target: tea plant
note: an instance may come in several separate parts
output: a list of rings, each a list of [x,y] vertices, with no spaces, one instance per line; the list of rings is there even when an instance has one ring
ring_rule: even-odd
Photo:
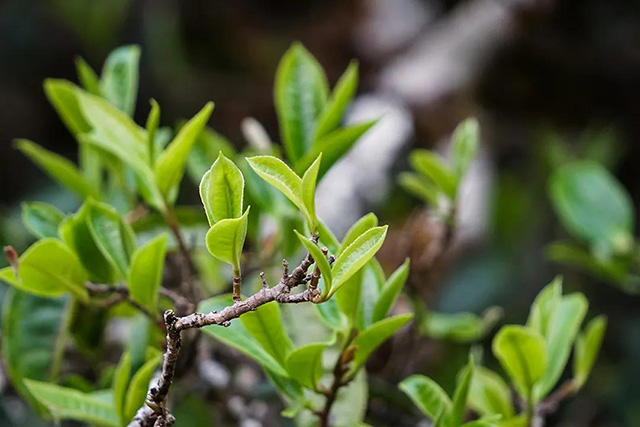
[[[586,382],[598,354],[606,327],[606,318],[600,315],[588,322],[581,332],[580,328],[588,309],[588,302],[582,293],[575,293],[562,296],[562,279],[558,278],[540,292],[533,304],[526,325],[504,325],[493,339],[492,349],[494,355],[506,373],[517,396],[516,406],[513,401],[511,389],[501,376],[488,368],[475,365],[473,359],[460,371],[455,392],[451,398],[434,380],[422,375],[414,375],[402,381],[400,387],[412,400],[425,415],[432,419],[434,427],[481,426],[542,426],[547,415],[555,411],[560,402],[580,390]],[[566,368],[573,347],[572,378],[553,391]],[[467,406],[481,417],[474,421],[464,422]]]
[[[132,120],[137,96],[139,49],[133,45],[119,48],[109,56],[99,77],[83,59],[76,62],[82,88],[66,80],[45,80],[45,94],[79,145],[78,165],[28,140],[17,140],[16,147],[84,203],[70,215],[40,201],[23,204],[23,223],[39,240],[19,256],[11,246],[4,249],[11,266],[0,270],[0,278],[13,287],[4,309],[3,348],[10,378],[19,393],[45,418],[78,420],[101,425],[160,426],[174,424],[169,401],[171,388],[189,368],[188,356],[202,343],[189,331],[195,328],[256,360],[286,402],[285,417],[311,418],[321,425],[359,423],[365,414],[356,407],[336,421],[334,407],[356,387],[367,390],[363,366],[371,353],[413,317],[410,313],[387,317],[408,275],[408,260],[387,279],[374,256],[384,242],[387,230],[373,214],[364,215],[339,242],[316,214],[314,194],[317,182],[375,122],[342,127],[340,121],[357,88],[357,65],[352,63],[331,92],[321,65],[300,44],[294,44],[282,58],[276,74],[275,100],[286,163],[258,123],[251,122],[249,149],[240,154],[221,136],[205,127],[214,107],[210,102],[176,131],[160,126],[160,106],[153,100],[144,128]],[[129,319],[133,335],[116,366],[105,367],[102,339],[108,321],[116,317]],[[176,205],[185,169],[198,183],[203,210]],[[280,305],[301,303],[316,306],[293,326],[284,322]],[[89,382],[63,363],[71,351],[94,371],[97,381]],[[326,340],[308,342],[291,334],[293,327],[316,329],[324,323]],[[284,260],[278,273],[275,260],[300,254],[300,246],[305,251],[293,269]],[[210,296],[227,285],[212,285],[211,278],[231,284],[232,293]],[[190,242],[203,242],[210,256],[203,259],[201,245]],[[157,368],[161,373],[148,389]]]

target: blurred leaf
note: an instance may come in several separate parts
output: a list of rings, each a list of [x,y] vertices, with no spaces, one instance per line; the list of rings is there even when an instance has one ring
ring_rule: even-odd
[[[32,160],[38,166],[51,177],[77,195],[82,199],[89,197],[100,198],[99,191],[87,181],[74,164],[65,158],[42,147],[26,139],[16,140],[16,148]]]
[[[282,142],[289,160],[294,163],[309,151],[313,142],[318,118],[325,106],[328,95],[328,84],[323,69],[309,52],[300,43],[294,43],[280,61],[276,74],[274,98],[279,123]]]
[[[404,393],[408,395],[415,405],[426,415],[431,419],[435,419],[442,414],[446,414],[450,412],[452,405],[450,398],[446,393],[438,384],[428,377],[421,375],[413,375],[400,382],[399,387]]]
[[[432,180],[435,185],[444,192],[447,196],[451,198],[455,197],[457,184],[456,183],[456,178],[443,159],[438,155],[431,151],[419,149],[413,151],[410,155],[410,163],[414,169]]]
[[[240,218],[224,219],[214,224],[207,233],[206,238],[206,244],[209,251],[213,256],[223,261],[232,265],[236,271],[240,272],[240,259],[247,231],[247,221],[250,208],[248,206],[246,211]]]
[[[154,164],[158,153],[155,152],[156,144],[155,140],[158,129],[160,117],[160,109],[159,105],[155,99],[150,100],[151,109],[147,118],[146,125],[148,150],[149,154],[149,164],[152,165]]]
[[[182,127],[176,136],[158,158],[154,168],[155,182],[161,193],[167,198],[170,191],[180,183],[189,153],[197,138],[204,128],[210,116],[213,109],[213,103],[210,102],[205,105],[201,111],[197,114]]]
[[[305,206],[309,224],[309,227],[315,234],[317,225],[317,219],[315,207],[315,200],[316,184],[318,173],[322,158],[322,152],[314,162],[305,172],[302,178],[301,189],[303,204]]]
[[[406,191],[423,200],[425,202],[437,206],[439,201],[439,195],[438,188],[431,182],[416,173],[410,172],[404,172],[399,175],[398,180],[399,185],[405,189]]]
[[[347,107],[355,95],[358,83],[358,63],[353,60],[338,81],[326,105],[322,111],[319,117],[315,135],[315,140],[319,139],[336,129],[339,126]]]
[[[137,45],[120,46],[109,54],[105,62],[102,70],[100,84],[101,92],[109,102],[130,116],[134,114],[138,89],[140,49]]]
[[[87,217],[87,225],[96,244],[105,257],[119,273],[121,277],[126,278],[128,274],[131,257],[135,249],[135,236],[130,226],[123,221],[121,216],[110,205],[90,200],[88,201],[89,209]]]
[[[153,312],[156,310],[158,299],[158,291],[162,282],[168,235],[163,233],[135,250],[132,256],[130,269],[127,282],[131,298]]]
[[[322,252],[320,248],[313,242],[302,235],[297,231],[297,230],[293,230],[303,245],[311,255],[318,266],[320,270],[321,274],[324,279],[325,288],[323,293],[328,293],[331,288],[332,284],[332,278],[331,267],[328,262],[326,256]]]
[[[593,319],[588,323],[583,332],[578,335],[575,344],[575,351],[573,365],[573,369],[574,381],[578,389],[582,387],[588,378],[599,352],[607,325],[607,318],[601,315]]]
[[[235,164],[220,152],[218,157],[209,170],[203,175],[200,185],[200,196],[206,212],[210,226],[218,221],[230,218],[237,218],[242,216],[244,192],[244,178],[241,172]]]
[[[230,326],[226,327],[216,325],[208,326],[202,329],[207,334],[245,354],[252,358],[265,368],[281,376],[287,377],[287,373],[283,366],[268,352],[261,346],[251,334],[247,331],[242,322],[236,319],[230,322]],[[219,311],[234,303],[229,293],[200,302],[198,306],[198,311],[205,313],[213,311]]]
[[[547,366],[547,352],[545,340],[541,335],[532,329],[517,325],[508,325],[502,327],[493,340],[492,348],[494,354],[511,378],[518,393],[527,400],[531,397],[534,385],[543,376]]]
[[[409,313],[395,316],[376,322],[370,327],[359,334],[354,340],[352,344],[356,349],[351,370],[353,372],[357,371],[366,361],[370,354],[398,330],[413,318],[413,314]]]
[[[318,179],[322,179],[331,167],[346,154],[361,137],[372,127],[377,123],[377,120],[367,122],[353,125],[336,130],[324,136],[315,142],[311,150],[295,163],[295,171],[300,172],[306,170],[322,152],[323,158],[318,174]]]
[[[378,226],[378,220],[377,216],[373,213],[369,213],[362,217],[352,225],[346,233],[340,246],[340,250],[336,254],[337,257],[339,257],[341,253],[359,237],[367,231],[373,228]]]
[[[453,400],[450,416],[448,417],[449,425],[453,426],[457,426],[462,424],[465,414],[467,401],[475,368],[471,355],[467,364],[460,372],[456,388],[454,393]]]
[[[125,423],[129,423],[135,415],[138,409],[142,407],[144,404],[152,377],[157,368],[162,361],[163,355],[159,352],[158,354],[150,358],[133,376],[128,386],[125,399],[125,404],[122,421]]]
[[[21,205],[22,209],[22,218],[23,222],[27,228],[34,236],[39,238],[54,237],[58,237],[58,228],[60,223],[64,218],[64,214],[54,206],[41,202],[26,202]]]
[[[313,304],[315,306],[321,321],[329,328],[333,330],[340,330],[344,327],[344,323],[336,301],[335,299],[326,300],[319,304]],[[323,280],[321,278],[321,283]]]
[[[500,414],[506,419],[513,417],[514,411],[511,395],[509,387],[499,375],[485,367],[476,367],[473,375],[469,397],[469,403],[473,410],[477,412],[482,416],[486,416],[494,414]]]
[[[65,334],[62,330],[64,326],[65,310],[67,299],[61,298],[56,299],[39,297],[11,289],[5,293],[2,320],[2,352],[6,372],[17,392],[23,397],[42,415],[46,415],[45,409],[40,406],[24,385],[23,379],[27,378],[42,381],[54,380],[57,374],[54,370],[53,362],[56,355],[54,350],[60,346],[59,339],[64,339]]]
[[[381,293],[375,304],[372,317],[373,322],[374,322],[384,319],[387,315],[395,302],[403,287],[409,275],[409,266],[410,261],[408,257],[404,262],[387,280],[383,286]]]
[[[290,353],[286,360],[286,368],[289,373],[290,377],[299,382],[303,386],[313,390],[316,389],[317,384],[323,373],[322,360],[322,356],[327,343],[312,343],[295,349]]]
[[[562,299],[562,284],[563,280],[561,276],[558,276],[538,294],[531,307],[530,313],[527,322],[527,326],[535,330],[547,339],[552,328],[555,324],[557,311]]]
[[[465,175],[474,159],[478,148],[479,136],[479,122],[474,118],[468,118],[457,126],[452,137],[452,167],[457,177],[458,181]]]
[[[279,306],[276,300],[258,307],[255,311],[248,312],[241,316],[240,319],[244,327],[259,344],[284,367],[289,353],[293,350],[293,345],[290,339],[284,330]]]
[[[112,386],[113,398],[113,405],[122,425],[126,424],[128,420],[125,420],[125,415],[124,411],[125,405],[125,399],[129,384],[132,372],[131,365],[131,356],[129,350],[126,350],[122,355],[114,373],[114,377]]]
[[[85,286],[87,275],[77,257],[60,241],[52,238],[46,238],[37,242],[25,251],[20,258],[19,271],[19,288],[35,295],[50,297],[57,297],[69,291],[85,302],[89,297]]]
[[[337,291],[359,270],[371,259],[380,248],[385,239],[388,225],[380,227],[375,227],[370,229],[361,235],[341,252],[332,267],[333,285],[331,290],[327,297],[328,299]]]
[[[50,410],[55,419],[69,419],[86,422],[103,426],[112,426],[117,427],[119,424],[117,415],[113,407],[105,403],[100,399],[73,389],[62,387],[52,384],[30,380],[25,380],[25,384],[29,391],[34,395],[36,399]]]
[[[568,231],[576,237],[585,241],[598,251],[607,255],[611,252],[627,252],[631,243],[634,220],[634,212],[631,200],[625,189],[608,171],[598,164],[590,161],[581,161],[567,164],[557,169],[552,176],[549,185],[549,193],[556,211]]]
[[[85,118],[79,104],[78,93],[79,91],[76,85],[66,80],[54,79],[46,79],[44,82],[44,91],[49,101],[55,109],[66,126],[74,136],[91,130],[91,126]]]
[[[82,57],[78,56],[75,60],[76,71],[80,82],[83,88],[88,92],[92,94],[97,96],[101,96],[101,90],[99,80],[99,78],[96,73],[91,67]]]
[[[575,293],[564,297],[557,308],[557,312],[549,329],[548,334],[545,338],[547,343],[547,366],[544,374],[535,387],[536,400],[541,400],[549,393],[556,384],[563,372],[568,360],[571,349],[588,308],[588,302],[582,293]]]
[[[430,337],[437,339],[447,339],[456,342],[465,343],[474,342],[480,340],[495,326],[497,322],[502,316],[502,310],[498,307],[491,307],[484,312],[482,318],[472,313],[463,312],[453,313],[440,313],[431,311],[427,312],[420,326],[420,332]]]

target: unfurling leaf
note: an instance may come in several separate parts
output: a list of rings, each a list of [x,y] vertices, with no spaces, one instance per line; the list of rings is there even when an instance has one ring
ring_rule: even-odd
[[[167,234],[162,234],[136,249],[132,256],[130,269],[127,282],[132,299],[154,312],[156,308],[158,299],[158,293],[162,280],[167,242]]]
[[[171,191],[178,186],[183,175],[189,152],[198,137],[204,128],[213,110],[213,103],[209,102],[204,106],[202,110],[184,125],[173,140],[169,144],[165,150],[157,159],[154,169],[155,181],[158,188],[165,198],[169,198]]]
[[[577,387],[581,388],[588,378],[599,352],[607,325],[607,320],[605,316],[598,316],[589,322],[582,333],[579,334],[575,343],[575,349],[573,369],[574,381]]]
[[[240,259],[247,231],[249,208],[248,206],[245,212],[240,218],[231,218],[220,220],[211,227],[207,233],[206,238],[206,246],[210,253],[215,257],[223,261],[232,265],[238,273],[240,270]]]
[[[241,172],[233,162],[226,157],[220,152],[217,159],[203,176],[200,185],[200,196],[206,212],[210,226],[223,219],[236,218],[242,216],[244,191],[244,178]]]
[[[78,56],[75,60],[76,71],[80,82],[83,88],[88,92],[94,95],[101,96],[101,91],[99,78],[95,71],[91,67],[83,58]]]
[[[58,228],[61,222],[64,218],[64,214],[59,210],[53,206],[42,202],[27,202],[22,204],[22,221],[33,235],[40,238],[53,237],[58,237]]]
[[[531,328],[515,325],[508,325],[501,328],[493,341],[492,348],[494,354],[511,378],[518,393],[526,399],[530,399],[535,384],[543,376],[547,366],[547,352],[545,340],[542,336]]]
[[[388,225],[380,227],[375,227],[370,229],[361,235],[347,247],[343,249],[340,255],[336,260],[332,268],[333,283],[332,288],[326,298],[330,298],[337,291],[359,270],[373,257],[383,244],[386,234]]]
[[[160,116],[160,108],[158,103],[153,99],[150,100],[151,109],[148,116],[146,124],[147,136],[148,151],[149,157],[149,164],[152,165],[155,163],[156,155],[156,144],[155,139],[159,124]]]

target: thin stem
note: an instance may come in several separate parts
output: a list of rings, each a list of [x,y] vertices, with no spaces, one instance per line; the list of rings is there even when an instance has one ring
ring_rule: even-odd
[[[179,252],[181,256],[181,264],[180,262],[182,280],[181,283],[181,290],[187,299],[195,305],[196,300],[195,289],[193,282],[196,272],[195,265],[191,253],[187,247],[174,211],[172,207],[165,200],[164,218],[172,233],[178,245]]]

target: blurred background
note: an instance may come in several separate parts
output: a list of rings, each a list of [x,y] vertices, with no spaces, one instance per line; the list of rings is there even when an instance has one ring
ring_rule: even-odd
[[[551,426],[640,426],[640,300],[580,271],[560,266],[547,258],[545,245],[565,235],[547,196],[547,182],[552,169],[568,158],[593,158],[607,167],[624,184],[636,206],[640,196],[640,46],[640,3],[636,0],[298,0],[212,0],[2,0],[0,8],[0,242],[24,250],[32,241],[20,221],[20,202],[41,199],[72,212],[78,203],[11,146],[12,138],[25,137],[73,159],[78,148],[45,98],[41,84],[47,76],[75,80],[74,58],[79,54],[98,71],[108,53],[119,45],[135,43],[142,46],[140,92],[135,115],[137,123],[145,123],[151,96],[162,106],[162,122],[170,125],[194,114],[209,99],[217,103],[210,125],[239,148],[246,144],[240,126],[245,117],[255,117],[276,142],[279,134],[271,93],[278,60],[293,41],[299,40],[318,58],[333,85],[353,57],[359,61],[361,80],[358,97],[350,109],[348,121],[382,117],[381,121],[324,180],[319,190],[319,214],[340,234],[367,210],[373,210],[392,230],[379,259],[391,271],[408,255],[413,256],[411,287],[433,309],[444,312],[470,311],[478,314],[493,305],[505,308],[503,322],[525,322],[532,299],[557,273],[565,275],[565,289],[585,292],[591,304],[589,316],[604,312],[610,321],[601,356],[587,387],[548,421]],[[407,153],[418,147],[446,151],[452,129],[468,115],[479,118],[482,135],[480,154],[464,186],[459,208],[459,223],[451,249],[433,263],[430,251],[441,230],[423,215],[425,207],[395,184],[398,173],[408,169]],[[369,371],[394,382],[413,372],[426,373],[451,388],[468,351],[468,345],[424,338],[408,363],[389,348],[372,361]],[[393,396],[373,379],[370,385],[369,422],[376,426],[394,422]],[[0,423],[10,423],[6,411],[17,399],[1,374]],[[181,194],[182,203],[198,203],[196,188],[191,186]],[[483,342],[488,354],[491,334]]]

